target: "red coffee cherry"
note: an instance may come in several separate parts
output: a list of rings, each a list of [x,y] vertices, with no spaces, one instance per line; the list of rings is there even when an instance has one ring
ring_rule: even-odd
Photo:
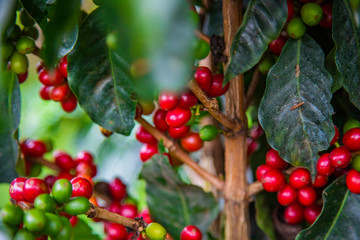
[[[326,185],[328,180],[328,177],[324,175],[317,174],[313,183],[313,187],[318,188],[320,188]]]
[[[351,192],[356,194],[360,194],[360,172],[357,171],[353,169],[351,169],[347,174],[346,179],[346,183],[348,188]]]
[[[26,150],[25,154],[31,157],[42,157],[46,152],[47,151],[45,143],[44,143],[41,141],[29,139],[24,142],[24,143]]]
[[[322,209],[321,207],[315,204],[308,206],[304,209],[304,217],[306,221],[310,224],[313,224],[316,220],[320,214]]]
[[[147,144],[145,144],[141,147],[140,152],[140,159],[144,162],[148,160],[154,155],[158,153],[158,149],[157,145]]]
[[[93,187],[91,183],[85,178],[81,177],[77,177],[75,178],[74,178],[70,181],[72,185],[72,197],[76,197],[81,196],[85,197],[89,199],[92,197],[93,193]]]
[[[65,56],[60,60],[59,65],[59,69],[62,75],[66,78],[68,77],[67,70],[67,66],[68,62],[67,60],[67,56]]]
[[[330,158],[331,165],[337,168],[343,168],[347,167],[350,163],[352,158],[352,156],[349,150],[345,147],[341,146],[332,150],[329,155],[329,160]]]
[[[212,84],[212,80],[213,76],[212,77],[212,72],[209,68],[202,66],[203,67],[198,67],[194,75],[195,80],[201,89],[205,92],[207,92],[210,88]]]
[[[91,153],[87,151],[80,151],[77,155],[75,159],[75,162],[80,163],[80,162],[93,163],[93,157]]]
[[[144,143],[156,145],[157,143],[157,141],[144,127],[140,126],[139,127],[137,130],[135,135],[137,140],[142,143]]]
[[[57,150],[53,152],[53,156],[58,167],[64,171],[68,172],[69,171],[72,169],[76,168],[76,162],[74,161],[73,160],[71,156],[65,152]]]
[[[359,151],[360,149],[360,128],[353,128],[349,130],[348,130],[343,137],[343,142],[344,146],[348,148],[352,151]]]
[[[169,127],[178,128],[185,125],[191,118],[192,114],[190,109],[186,109],[178,107],[168,112],[167,111],[166,120],[166,121]]]
[[[137,207],[135,205],[127,203],[128,204],[123,204],[120,209],[120,213],[119,214],[125,217],[127,217],[133,219],[137,216],[138,212],[137,211]]]
[[[304,218],[304,210],[302,206],[299,203],[295,202],[289,206],[285,208],[284,213],[284,218],[286,223],[293,225],[298,224],[302,222]]]
[[[166,119],[167,111],[161,110],[163,109],[158,109],[155,113],[153,117],[153,121],[156,128],[161,131],[167,131],[169,126],[168,125],[166,121]]]
[[[334,168],[330,162],[329,155],[329,153],[324,153],[326,154],[321,155],[317,162],[317,164],[316,166],[318,174],[325,175],[325,176],[329,176],[334,172],[335,166]]]
[[[199,136],[199,134],[197,133],[189,133],[188,135],[180,140],[181,145],[186,151],[191,152],[197,151],[202,148],[203,144],[203,142]]]
[[[287,0],[288,14],[287,21],[286,19],[287,23],[294,15],[294,6],[292,2],[292,0]]]
[[[42,85],[40,88],[39,93],[40,97],[44,100],[48,100],[52,99],[50,97],[50,93],[53,87],[52,86],[48,86]]]
[[[177,93],[169,91],[162,91],[159,95],[158,99],[159,105],[162,109],[168,111],[173,109],[177,107],[179,103],[180,99]]]
[[[303,168],[298,168],[292,172],[289,178],[289,182],[290,184],[293,188],[298,189],[304,187],[310,183],[311,181],[311,177],[310,173],[307,169]]]
[[[307,187],[300,188],[298,191],[298,201],[301,205],[305,206],[309,206],[316,202],[317,197],[316,192],[314,188],[309,186],[305,186]]]
[[[154,222],[153,221],[151,218],[148,208],[145,208],[145,209],[141,211],[138,215],[138,217],[143,217],[144,221],[149,224],[150,223]]]
[[[223,86],[224,75],[222,74],[215,74],[217,75],[213,75],[213,80],[210,88],[207,92],[207,94],[211,97],[216,97],[220,96],[224,94],[228,91],[229,87],[229,81],[223,88],[222,84]]]
[[[200,230],[195,226],[191,225],[187,226],[182,230],[180,237],[181,240],[201,240],[202,238],[202,234]]]
[[[259,166],[258,166],[256,170],[256,178],[260,183],[261,181],[261,180],[264,174],[270,170],[271,169],[273,169],[268,166],[269,165],[263,164]]]
[[[97,173],[97,169],[96,165],[90,162],[79,162],[76,167],[76,174],[79,175],[90,175],[88,176],[94,177]]]
[[[25,200],[23,194],[23,190],[25,182],[28,179],[23,177],[19,177],[17,178],[16,178],[11,182],[9,190],[9,194],[11,198],[18,202],[19,201],[23,201]]]
[[[53,87],[50,92],[50,98],[54,101],[64,101],[69,96],[70,90],[70,89],[67,83],[64,83]]]
[[[39,75],[39,73],[44,67],[44,62],[43,61],[39,61],[36,65],[36,71]]]
[[[249,156],[257,150],[259,149],[259,145],[258,141],[256,141],[249,137],[248,136],[246,140],[247,142],[247,155]]]
[[[175,139],[183,138],[186,137],[190,130],[190,127],[186,125],[182,126],[178,128],[175,128],[169,127],[168,131],[170,136]]]
[[[127,240],[128,236],[128,234],[125,227],[123,225],[115,223],[109,223],[106,228],[106,232],[108,236],[111,240]]]
[[[180,98],[179,107],[184,108],[190,108],[196,105],[198,101],[198,100],[194,94],[190,91],[188,90],[182,94]]]
[[[108,210],[111,212],[116,213],[120,215],[121,209],[122,206],[120,202],[113,202],[109,205]]]
[[[126,193],[126,186],[119,178],[115,178],[109,185],[109,190],[112,197],[114,201],[121,201],[124,197],[125,199]]]
[[[48,187],[45,181],[41,179],[35,178],[30,178],[25,181],[23,188],[23,193],[24,199],[28,202],[33,203],[36,197],[44,193],[49,193]]]
[[[48,70],[45,68],[43,68],[39,73],[39,79],[41,83],[47,86],[55,86],[60,84],[64,82],[64,79],[62,75],[58,69]]]
[[[280,205],[287,206],[294,202],[297,198],[297,191],[288,184],[286,184],[283,189],[280,190],[277,194],[277,199]]]
[[[249,137],[250,137],[255,140],[259,139],[264,133],[264,132],[262,128],[259,124],[254,124],[252,128],[250,129],[249,133]]]
[[[280,170],[276,169],[272,169],[270,170],[264,174],[261,181],[265,191],[271,192],[275,192],[279,191],[284,187],[286,182],[285,179],[284,175]]]
[[[266,164],[270,167],[279,169],[283,169],[287,167],[287,162],[286,162],[281,158],[276,150],[272,149],[271,149],[267,152],[266,157],[266,161],[265,159]]]
[[[326,28],[330,29],[332,26],[332,5],[333,4],[330,3],[322,5],[323,15],[323,17],[319,24],[321,26],[325,28]]]
[[[51,191],[52,187],[57,179],[57,177],[53,175],[49,175],[45,177],[44,180],[49,187],[49,192]]]
[[[28,71],[27,71],[23,74],[17,74],[18,80],[20,84],[26,81],[26,80],[28,76]]]
[[[71,174],[68,172],[60,172],[58,176],[57,175],[57,179],[66,179],[70,181],[71,181],[71,178],[72,180],[75,176]]]
[[[333,145],[338,141],[339,137],[339,130],[334,124],[335,134],[331,142],[330,141],[330,145]]]
[[[69,113],[75,110],[77,106],[77,100],[74,94],[70,91],[70,93],[67,99],[66,99],[62,101],[61,100],[61,105],[64,111]]]
[[[78,221],[78,220],[77,216],[72,216],[69,220],[71,224],[72,227],[75,227],[77,225]],[[47,240],[47,238],[45,239]]]
[[[285,44],[287,40],[287,38],[280,36],[275,40],[273,41],[269,44],[269,48],[271,52],[278,56],[280,56],[280,55]]]

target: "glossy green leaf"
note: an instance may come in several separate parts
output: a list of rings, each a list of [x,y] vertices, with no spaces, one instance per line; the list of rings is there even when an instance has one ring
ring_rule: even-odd
[[[90,14],[82,25],[79,31],[79,37],[74,49],[68,57],[68,69],[69,83],[81,106],[94,122],[109,130],[123,134],[129,135],[134,125],[136,102],[131,99],[133,91],[133,86],[132,81],[129,76],[129,66],[121,56],[107,48],[106,42],[107,30],[109,26],[106,11],[102,8],[98,8]]]
[[[325,61],[325,67],[330,74],[332,75],[333,81],[331,90],[332,92],[333,93],[340,89],[342,86],[343,88],[343,77],[337,68],[335,61],[335,49],[336,48],[332,49],[330,53],[326,56]]]
[[[30,16],[35,19],[35,20],[40,26],[41,27],[45,26],[47,22],[47,16],[48,12],[47,9],[47,1],[43,0],[21,0],[23,6]]]
[[[360,218],[360,214],[359,210],[360,206],[360,195],[351,193],[346,186],[345,176],[342,176],[325,189],[322,195],[323,197],[324,206],[321,215],[313,225],[309,228],[304,230],[298,234],[296,240],[327,240],[350,239],[360,239],[360,233],[358,224]]]
[[[272,213],[277,203],[276,199],[274,199],[274,195],[271,195],[271,194],[264,191],[256,195],[255,198],[256,218],[256,222],[259,228],[266,234],[268,238],[272,240],[276,240],[275,230],[273,221],[272,217]]]
[[[333,109],[330,102],[332,96],[331,91],[332,77],[324,68],[324,54],[320,46],[310,36],[306,35],[298,40],[288,40],[277,63],[272,67],[267,76],[267,84],[264,95],[259,106],[259,121],[266,133],[267,139],[270,145],[279,152],[280,156],[290,163],[295,166],[306,166],[314,177],[316,173],[316,163],[318,159],[318,152],[327,149],[331,140],[335,133],[331,117],[333,113]],[[297,104],[303,104],[296,107]]]
[[[218,213],[218,206],[217,202],[212,194],[204,192],[202,189],[196,186],[183,183],[171,167],[168,161],[167,157],[157,155],[150,160],[143,164],[142,175],[146,181],[147,201],[152,218],[164,226],[172,237],[176,240],[180,238],[181,230],[188,225],[195,225],[204,233],[207,231],[210,225],[215,219]]]
[[[42,54],[44,60],[47,65],[52,66],[56,65],[61,58],[71,51],[75,44],[77,39],[78,31],[77,21],[80,8],[81,2],[80,0],[62,0],[56,2],[53,8],[54,14],[51,19],[50,22],[43,27],[44,37],[44,41],[43,45]]]
[[[269,43],[278,37],[282,28],[286,21],[287,17],[287,4],[286,0],[251,0],[245,13],[243,22],[237,32],[231,45],[230,58],[230,62],[226,71],[224,82],[227,82],[234,77],[252,68],[259,60],[268,47]]]
[[[333,3],[333,36],[336,46],[335,60],[339,71],[342,75],[344,80],[343,85],[345,89],[349,94],[350,100],[356,107],[360,109],[360,71],[359,73],[360,65],[360,39],[359,30],[356,25],[348,0],[335,0]]]

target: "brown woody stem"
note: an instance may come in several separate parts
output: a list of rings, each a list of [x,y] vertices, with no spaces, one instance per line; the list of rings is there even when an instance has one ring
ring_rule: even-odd
[[[199,30],[197,29],[195,29],[195,34],[196,36],[209,44],[210,44],[210,37],[205,34]]]
[[[59,172],[62,170],[54,163],[42,158],[31,158],[28,160],[34,163],[38,163],[51,169]]]
[[[233,121],[230,120],[225,114],[221,112],[216,99],[214,98],[209,98],[206,94],[198,85],[195,80],[191,80],[188,84],[188,86],[190,89],[204,106],[211,115],[221,124],[225,127],[231,129],[235,131],[239,131],[242,129],[242,125]]]
[[[221,190],[223,189],[224,183],[217,177],[211,174],[207,171],[199,166],[189,155],[189,154],[182,150],[180,146],[175,142],[167,137],[161,132],[157,129],[151,125],[144,119],[140,117],[135,120],[139,122],[139,123],[159,141],[163,141],[164,146],[174,155],[177,157],[184,163],[190,167],[196,172],[203,178],[209,182],[218,189]]]

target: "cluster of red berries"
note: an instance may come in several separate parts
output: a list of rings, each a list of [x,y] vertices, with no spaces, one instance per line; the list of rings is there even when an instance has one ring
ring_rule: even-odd
[[[13,180],[10,186],[9,191],[10,196],[14,205],[9,204],[3,208],[1,214],[4,222],[15,230],[15,239],[35,239],[35,237],[41,237],[38,239],[47,239],[47,235],[57,239],[70,239],[72,232],[72,227],[76,225],[77,221],[77,215],[84,214],[89,210],[91,205],[89,199],[93,193],[93,188],[90,182],[86,179],[81,177],[77,177],[71,180],[63,179],[56,180],[51,187],[45,180],[37,178],[28,178],[20,177]],[[19,206],[27,206],[25,213]]]
[[[191,109],[196,107],[198,100],[194,94],[188,90],[187,90],[180,94],[169,91],[163,91],[159,93],[158,101],[159,109],[156,110],[153,116],[153,121],[156,128],[162,132],[166,132],[174,139],[179,139],[183,149],[189,152],[195,152],[202,148],[203,144],[203,141],[210,141],[216,138],[219,132],[217,128],[213,125],[206,125],[198,133],[191,131],[191,120],[193,116]],[[210,97],[217,97],[225,94],[229,87],[229,84],[222,86],[224,78],[223,74],[217,74],[213,75],[211,70],[206,67],[198,67],[194,75],[195,80],[201,89]],[[140,126],[136,133],[137,140],[144,144],[140,151],[140,157],[142,161],[146,161],[151,158],[154,154],[158,153],[157,140],[144,128]],[[148,107],[143,105],[145,103],[139,103],[143,109],[147,109],[147,114],[149,114]]]
[[[36,72],[37,70],[39,80],[42,84],[42,85],[39,91],[40,97],[44,100],[52,100],[61,103],[63,110],[67,112],[71,112],[75,110],[77,106],[77,100],[70,88],[67,81],[67,55],[60,60],[57,68],[51,69],[46,69],[43,64],[43,62],[39,62],[36,67]]]

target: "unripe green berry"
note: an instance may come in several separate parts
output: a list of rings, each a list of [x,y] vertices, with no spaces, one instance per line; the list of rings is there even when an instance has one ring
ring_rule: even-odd
[[[211,141],[217,138],[219,132],[218,128],[214,125],[206,125],[202,127],[199,132],[199,137],[204,141]]]
[[[32,53],[36,48],[34,41],[31,37],[26,36],[22,36],[16,43],[16,48],[19,53],[23,54]]]
[[[287,31],[289,36],[294,39],[298,39],[302,37],[305,33],[306,31],[306,27],[305,25],[299,17],[294,17],[296,18],[291,19],[289,23],[288,22]]]
[[[70,222],[66,217],[60,216],[60,220],[61,219],[63,224],[63,228],[61,229],[60,233],[55,236],[52,237],[53,240],[67,240],[71,238],[72,232],[72,227]]]
[[[196,39],[193,43],[193,47],[194,55],[195,59],[199,59],[199,60],[204,58],[209,54],[210,50],[210,45],[208,43],[201,39]]]
[[[259,69],[260,73],[265,74],[267,74],[272,66],[273,66],[274,62],[272,58],[268,57],[264,58],[264,59],[260,61],[259,65]]]
[[[69,214],[70,215],[77,215],[84,214],[90,209],[91,205],[88,199],[84,197],[74,197],[76,198],[72,198],[69,202],[65,204],[64,208],[65,212]]]
[[[62,229],[64,224],[63,223],[62,219],[58,215],[51,213],[45,213],[46,219],[46,225],[44,229],[44,233],[47,235],[54,236],[58,234]]]
[[[54,184],[52,190],[52,195],[55,200],[60,204],[68,202],[70,200],[72,193],[72,186],[69,180],[65,179],[58,179]]]
[[[15,72],[17,74],[23,74],[27,72],[28,66],[28,60],[26,56],[15,51],[11,57],[10,60],[11,70]]]
[[[358,156],[353,157],[352,162],[352,166],[354,170],[355,168],[355,170],[360,172],[360,155],[356,155]]]
[[[12,53],[13,53],[14,49],[14,48],[11,43],[7,42],[4,42],[1,46],[1,60],[5,60],[4,61],[8,60]]]
[[[48,194],[40,194],[34,201],[34,205],[36,209],[42,210],[46,212],[54,212],[56,207],[56,203],[54,199]]]
[[[35,240],[36,238],[34,234],[25,229],[20,229],[16,234],[14,238],[14,240]]]
[[[152,240],[164,240],[166,237],[167,233],[165,228],[161,225],[159,223],[153,222],[148,225],[145,230],[147,237],[151,239]]]
[[[343,132],[344,134],[349,130],[353,128],[360,128],[360,122],[355,119],[348,119],[350,120],[346,121],[343,127]]]
[[[44,212],[38,209],[32,209],[25,213],[24,220],[24,225],[29,231],[34,232],[39,232],[43,230],[46,224],[46,218]]]
[[[21,223],[22,223],[23,217],[23,211],[20,207],[12,205],[13,204],[6,204],[1,211],[1,216],[3,221],[8,224],[11,225],[17,225]]]
[[[321,7],[318,4],[314,3],[308,3],[304,5],[303,6],[300,12],[302,20],[306,25],[313,26],[317,25],[321,20],[323,16],[323,11]]]

